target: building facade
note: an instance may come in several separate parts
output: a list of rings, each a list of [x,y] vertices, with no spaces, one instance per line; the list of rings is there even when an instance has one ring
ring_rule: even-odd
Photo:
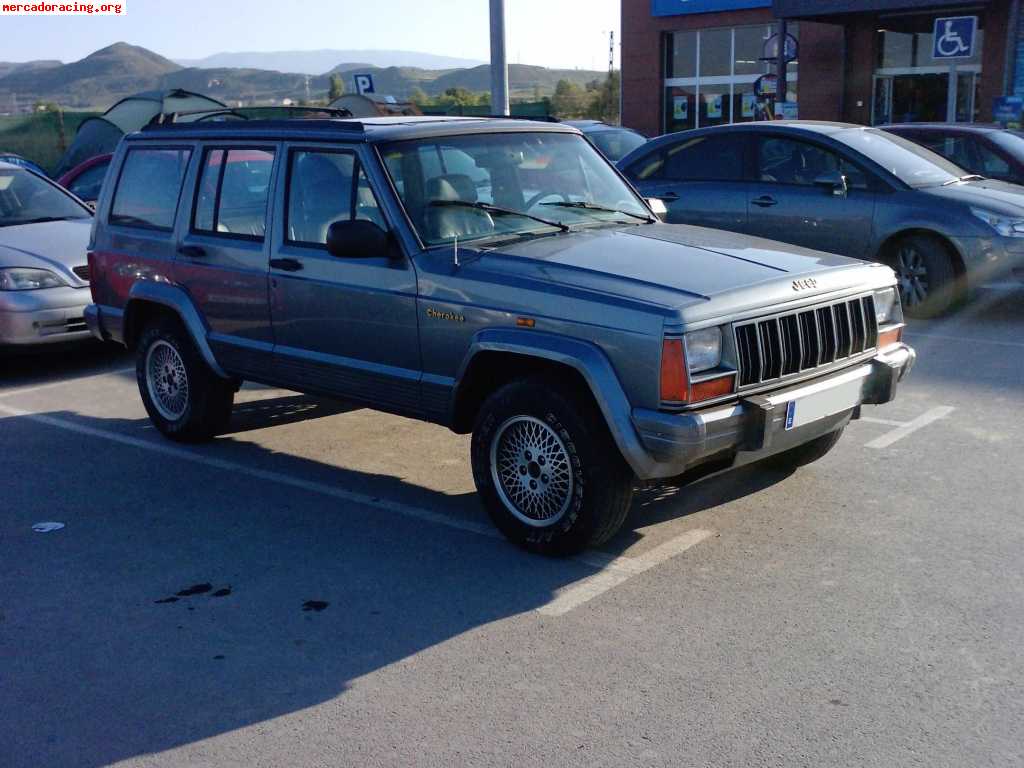
[[[1020,0],[727,0],[622,0],[622,88],[623,124],[651,135],[710,125],[759,119],[772,114],[873,125],[895,122],[990,122],[995,97],[1024,93],[1024,25]],[[779,45],[793,61],[786,65],[786,96],[777,93]],[[778,33],[783,19],[791,39],[783,43]]]

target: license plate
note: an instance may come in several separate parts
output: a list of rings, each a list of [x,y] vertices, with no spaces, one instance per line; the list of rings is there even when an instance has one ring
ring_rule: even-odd
[[[820,392],[804,396],[797,399],[788,401],[786,409],[785,430],[797,428],[818,420],[854,408],[860,401],[860,397],[862,380],[858,378]]]

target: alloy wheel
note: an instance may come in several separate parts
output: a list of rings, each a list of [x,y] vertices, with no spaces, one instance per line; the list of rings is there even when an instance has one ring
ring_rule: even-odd
[[[930,286],[927,266],[921,253],[909,244],[901,247],[897,253],[895,268],[897,275],[899,289],[903,303],[908,306],[916,306],[925,302],[928,297]]]
[[[547,527],[555,524],[565,515],[573,498],[574,480],[570,455],[561,437],[548,425],[539,419],[528,416],[515,416],[505,421],[496,432],[491,444],[490,463],[492,478],[499,497],[508,510],[523,523],[535,527]]]
[[[145,365],[146,384],[151,401],[161,416],[169,421],[176,421],[184,415],[189,400],[189,384],[186,367],[178,350],[171,343],[159,338],[147,350]]]

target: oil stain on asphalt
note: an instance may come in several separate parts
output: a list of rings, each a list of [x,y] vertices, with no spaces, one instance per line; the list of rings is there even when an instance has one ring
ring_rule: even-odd
[[[303,603],[302,609],[304,612],[311,611],[319,612],[322,611],[328,607],[329,603],[327,602],[315,600],[309,600]]]

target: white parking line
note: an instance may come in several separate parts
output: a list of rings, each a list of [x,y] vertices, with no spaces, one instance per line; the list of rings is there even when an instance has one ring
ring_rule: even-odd
[[[924,427],[947,416],[956,409],[948,406],[938,406],[931,409],[909,422],[904,423],[882,436],[865,444],[869,448],[881,449],[888,447]]]
[[[256,468],[192,451],[166,443],[161,443],[96,428],[0,403],[0,414],[22,418],[56,428],[156,453],[174,458],[319,494],[352,503],[384,510],[422,521],[469,532],[491,538],[501,538],[500,533],[489,524],[455,518],[433,511],[271,471]],[[712,531],[694,530],[683,534],[636,558],[612,555],[598,551],[587,552],[573,558],[578,562],[597,568],[599,572],[559,591],[553,600],[538,610],[548,616],[561,615],[637,575],[681,553],[711,535]]]
[[[556,596],[547,604],[536,609],[538,613],[547,616],[561,616],[628,580],[685,551],[713,535],[713,531],[702,529],[695,529],[686,532],[636,558],[615,558],[628,561],[628,570],[611,567],[555,592]]]
[[[873,417],[861,416],[859,420],[863,422],[891,426],[905,426],[907,422],[903,422],[895,420]]]
[[[96,374],[54,381],[42,384],[4,391],[0,391],[0,397],[8,397],[31,393],[52,388],[79,383],[112,375],[120,375],[130,372],[134,373],[136,369],[133,366],[120,369],[104,371]]]

